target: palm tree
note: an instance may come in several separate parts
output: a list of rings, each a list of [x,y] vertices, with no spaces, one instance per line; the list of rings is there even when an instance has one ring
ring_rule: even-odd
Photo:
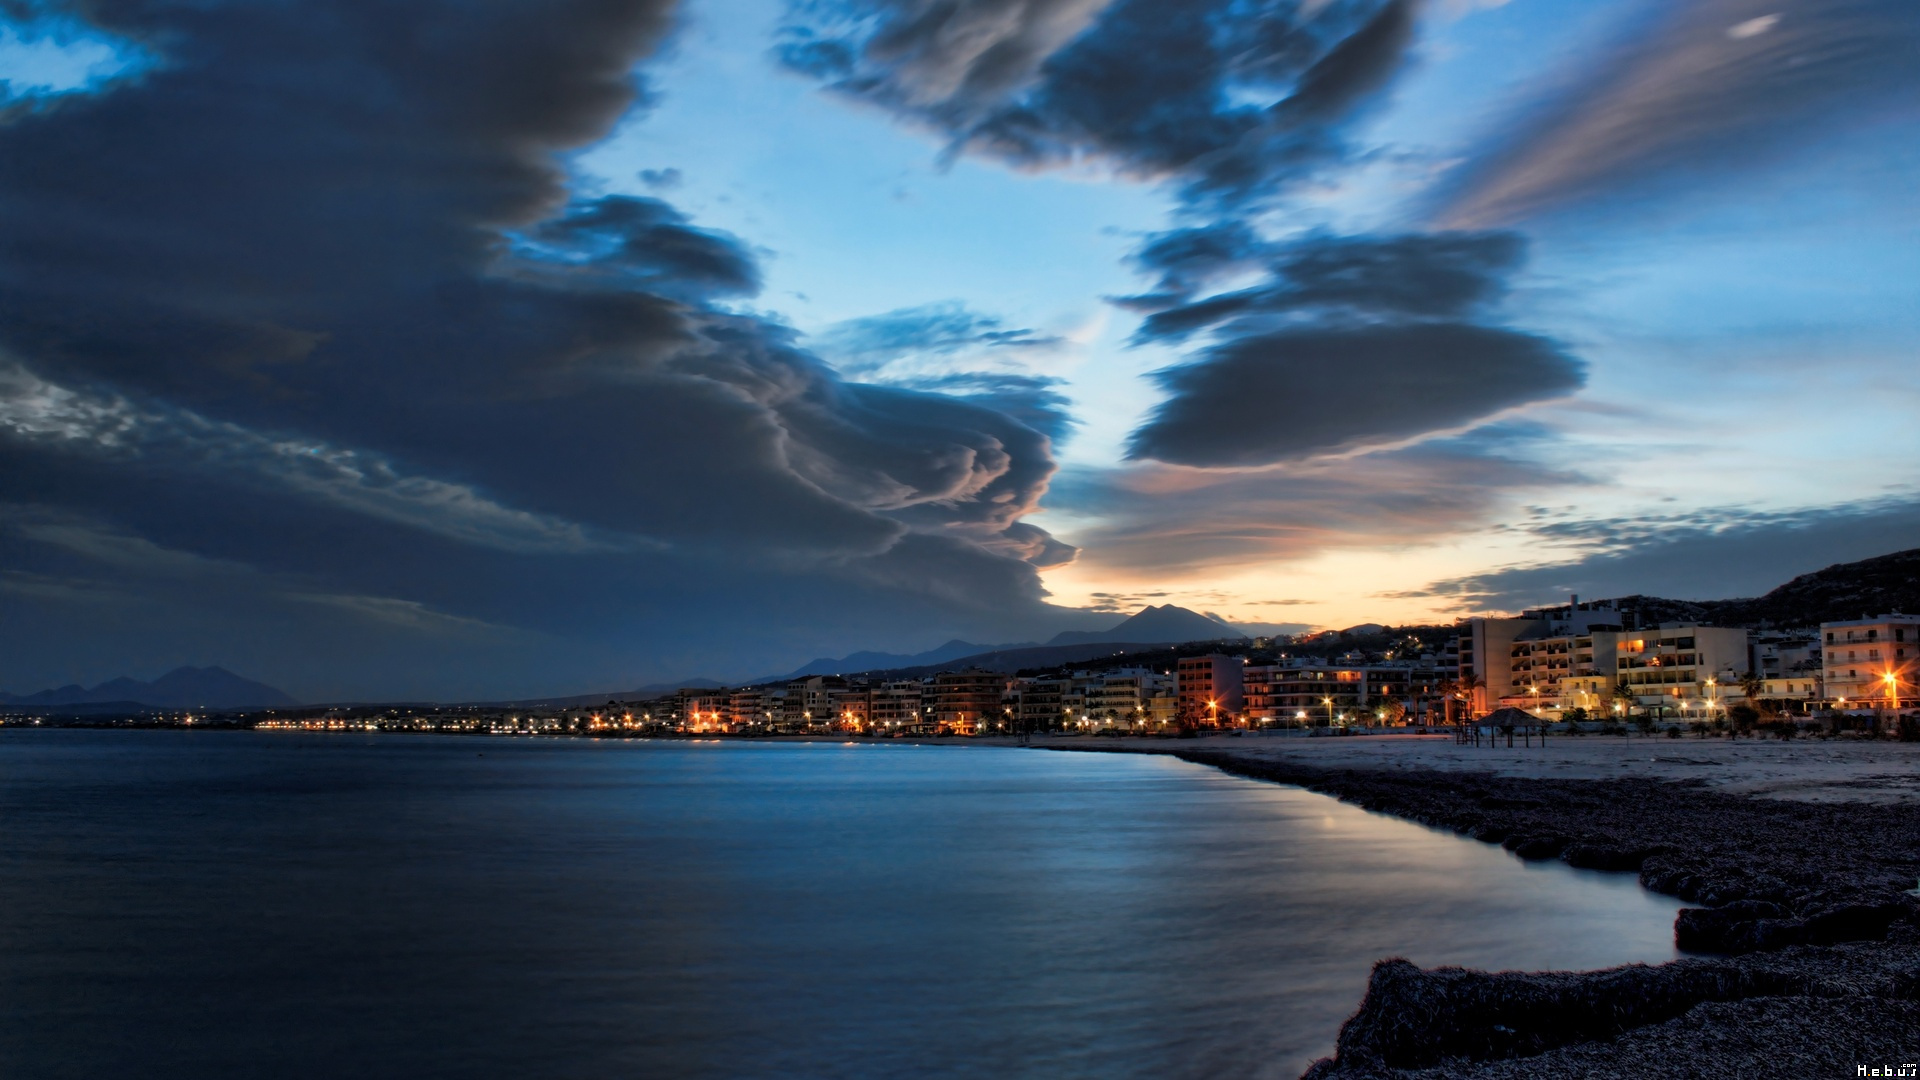
[[[1745,698],[1745,703],[1765,715],[1771,713],[1772,709],[1763,709],[1761,703],[1765,690],[1765,680],[1755,673],[1748,672],[1740,676],[1738,683]]]
[[[1617,682],[1614,687],[1611,696],[1618,710],[1625,714],[1630,713],[1637,704],[1637,697],[1628,685],[1624,682]]]
[[[1443,715],[1444,723],[1449,726],[1453,725],[1452,708],[1456,696],[1460,690],[1460,683],[1454,679],[1442,680],[1437,689],[1443,703]]]
[[[1469,702],[1475,693],[1485,688],[1485,682],[1483,678],[1473,673],[1464,673],[1458,680],[1458,690]],[[1471,705],[1468,711],[1472,712]]]

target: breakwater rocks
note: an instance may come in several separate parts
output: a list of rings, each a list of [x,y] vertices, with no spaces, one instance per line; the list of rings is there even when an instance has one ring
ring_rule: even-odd
[[[1715,792],[1699,784],[1638,779],[1576,780],[1509,778],[1458,772],[1326,768],[1269,753],[1155,748],[1178,758],[1244,776],[1297,785],[1356,805],[1504,846],[1523,859],[1559,859],[1575,867],[1636,872],[1645,887],[1689,902],[1675,922],[1676,945],[1698,956],[1668,964],[1579,973],[1488,973],[1451,969],[1423,971],[1401,959],[1377,964],[1365,1001],[1340,1032],[1337,1054],[1308,1071],[1312,1080],[1411,1075],[1477,1077],[1548,1075],[1668,1076],[1708,1066],[1767,1076],[1853,1075],[1853,1066],[1891,1055],[1920,1061],[1920,904],[1911,893],[1920,882],[1920,806],[1782,802]]]

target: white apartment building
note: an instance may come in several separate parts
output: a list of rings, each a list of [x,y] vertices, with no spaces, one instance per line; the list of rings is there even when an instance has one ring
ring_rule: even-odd
[[[1920,674],[1920,617],[1892,614],[1858,620],[1823,623],[1821,629],[1824,687],[1828,699],[1841,708],[1858,703],[1864,707],[1907,707],[1920,697],[1914,682]]]
[[[1709,716],[1724,708],[1729,692],[1738,696],[1738,679],[1749,670],[1748,634],[1744,629],[1668,623],[1656,629],[1625,630],[1621,613],[1605,606],[1583,607],[1576,602],[1566,607],[1513,619],[1471,619],[1460,633],[1460,674],[1477,676],[1481,683],[1472,696],[1472,709],[1477,715],[1498,707],[1516,707],[1551,716],[1576,707],[1596,716],[1636,709],[1674,717]]]

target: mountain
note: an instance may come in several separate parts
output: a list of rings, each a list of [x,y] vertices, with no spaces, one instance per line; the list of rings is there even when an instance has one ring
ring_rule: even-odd
[[[1030,642],[997,645],[972,643],[959,639],[953,639],[931,650],[915,654],[900,654],[872,651],[860,651],[841,658],[818,658],[787,674],[756,680],[754,684],[788,681],[805,676],[896,669],[941,663],[958,658],[1004,650],[1034,647],[1038,643]]]
[[[291,706],[297,704],[291,697],[276,688],[241,677],[220,667],[180,667],[148,683],[122,676],[89,689],[75,684],[21,696],[0,692],[0,704],[31,706],[60,706],[114,703],[127,703],[164,708],[198,708],[221,709],[262,706]]]
[[[1247,635],[1223,621],[1171,604],[1159,606],[1149,606],[1106,631],[1064,631],[1047,643],[1054,646],[1104,642],[1146,644],[1167,644],[1219,640],[1244,640]]]
[[[1920,613],[1920,547],[1850,563],[1837,564],[1798,577],[1758,598],[1711,602],[1705,605],[1711,618],[1725,625],[1811,626],[1821,622],[1850,620],[1893,612]]]
[[[1758,598],[1698,601],[1636,595],[1595,602],[1582,607],[1612,607],[1629,616],[1628,628],[1648,627],[1668,622],[1694,622],[1733,627],[1806,628],[1823,622],[1851,620],[1895,612],[1920,613],[1920,549],[1912,549],[1850,563],[1837,564],[1798,577]],[[1564,611],[1564,607],[1544,610]]]

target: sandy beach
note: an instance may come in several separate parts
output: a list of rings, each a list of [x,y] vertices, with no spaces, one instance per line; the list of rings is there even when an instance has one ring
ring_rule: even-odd
[[[1628,778],[1697,782],[1712,790],[1765,798],[1817,802],[1898,803],[1920,795],[1920,743],[1845,738],[1792,740],[1622,736],[1554,736],[1532,745],[1460,745],[1449,735],[1392,735],[1312,738],[1250,735],[1183,740],[1079,737],[1033,738],[1033,745],[1065,749],[1129,748],[1160,752],[1191,749],[1229,752],[1240,758],[1311,765],[1322,768],[1399,772],[1426,770],[1478,773],[1513,778],[1598,780]]]

